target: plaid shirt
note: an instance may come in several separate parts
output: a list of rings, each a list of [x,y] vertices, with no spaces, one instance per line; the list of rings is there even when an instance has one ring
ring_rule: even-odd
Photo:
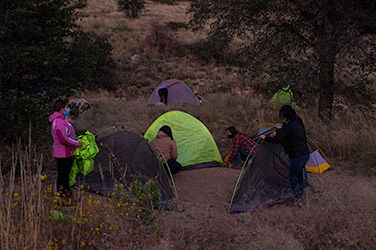
[[[258,148],[258,146],[255,141],[254,141],[249,137],[245,135],[238,133],[236,133],[233,138],[232,147],[232,151],[229,157],[229,162],[232,162],[235,158],[241,146],[248,154],[252,151],[251,156],[253,156],[257,150]]]

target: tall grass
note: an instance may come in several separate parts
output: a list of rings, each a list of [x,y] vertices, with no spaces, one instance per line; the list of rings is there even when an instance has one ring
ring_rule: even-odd
[[[332,121],[324,122],[319,119],[310,111],[304,114],[308,135],[321,146],[323,151],[330,157],[342,159],[346,162],[350,162],[352,166],[351,169],[359,171],[370,170],[375,173],[374,167],[376,162],[376,130],[374,129],[374,125],[376,117],[374,112],[370,111],[358,112],[347,112],[335,113]]]
[[[1,192],[0,199],[0,248],[5,250],[12,249],[101,249],[105,248],[116,249],[120,246],[127,248],[141,248],[148,242],[158,241],[158,232],[152,223],[155,215],[159,213],[158,207],[150,205],[149,197],[156,205],[155,195],[150,198],[147,190],[141,189],[142,193],[138,194],[136,198],[119,199],[115,196],[109,197],[91,194],[79,189],[74,189],[74,198],[67,202],[55,193],[56,187],[54,187],[55,178],[41,172],[45,163],[43,154],[36,151],[31,142],[25,145],[20,142],[13,149],[11,170],[7,175],[3,175],[1,171],[2,166],[0,158],[0,188]],[[156,193],[152,186],[149,191]],[[146,228],[142,223],[150,223]],[[53,172],[49,169],[48,173]]]

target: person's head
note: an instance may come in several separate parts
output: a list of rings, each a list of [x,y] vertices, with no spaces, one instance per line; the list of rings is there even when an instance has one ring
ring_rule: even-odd
[[[289,121],[293,119],[294,117],[295,119],[296,114],[295,110],[289,105],[283,105],[280,110],[279,113],[279,118],[285,120]]]
[[[53,111],[60,112],[58,113],[64,114],[68,114],[69,112],[68,102],[67,100],[59,99],[55,101],[53,105]]]
[[[166,125],[164,126],[163,126],[158,130],[164,132],[166,134],[173,140],[172,131],[170,127]]]
[[[236,133],[238,133],[238,132],[234,126],[231,126],[227,128],[226,131],[228,138],[231,138],[229,139],[233,138]]]

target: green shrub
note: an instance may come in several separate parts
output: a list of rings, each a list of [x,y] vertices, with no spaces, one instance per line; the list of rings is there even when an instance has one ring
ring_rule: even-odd
[[[161,196],[158,184],[158,182],[151,180],[143,184],[140,176],[134,176],[133,181],[128,187],[124,187],[124,185],[117,183],[115,190],[115,195],[116,199],[121,201],[124,204],[136,204],[138,209],[142,209],[143,215],[145,215],[156,209],[160,207]]]
[[[151,47],[153,48],[157,48],[159,52],[170,53],[172,53],[176,51],[178,47],[178,43],[171,32],[169,28],[165,25],[164,25],[157,23],[153,23],[151,26],[151,33],[147,36],[146,40],[146,44]]]
[[[131,18],[137,18],[141,12],[145,7],[145,4],[146,2],[142,0],[120,0],[118,1],[119,11],[124,11],[127,16]]]
[[[78,10],[83,8],[85,1],[62,0],[54,1],[41,0],[36,2],[30,1],[1,1],[0,26],[0,112],[2,116],[0,123],[2,130],[0,142],[8,144],[15,141],[16,137],[26,138],[30,135],[29,127],[35,143],[46,142],[46,136],[50,137],[48,119],[52,102],[59,97],[68,98],[78,92],[88,88],[95,89],[101,87],[113,86],[114,72],[115,65],[110,57],[112,48],[105,38],[79,31],[76,22],[78,18]]]

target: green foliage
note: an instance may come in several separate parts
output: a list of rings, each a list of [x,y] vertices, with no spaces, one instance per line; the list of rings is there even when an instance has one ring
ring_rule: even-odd
[[[96,89],[100,87],[112,87],[114,83],[114,64],[111,58],[111,46],[105,39],[96,35],[79,31],[75,23],[78,18],[78,10],[84,8],[86,1],[58,0],[53,1],[45,0],[37,0],[35,1],[1,1],[0,6],[2,10],[0,14],[0,88],[0,111],[2,118],[0,122],[3,132],[0,140],[9,142],[18,137],[26,137],[28,133],[28,125],[32,125],[32,135],[40,139],[43,134],[48,135],[46,128],[48,127],[47,117],[50,112],[50,107],[54,99],[60,96],[68,98],[76,92],[88,89]]]
[[[153,48],[155,48],[160,52],[162,52],[166,54],[176,52],[178,48],[178,43],[169,28],[165,25],[164,25],[157,23],[152,23],[151,26],[151,30],[150,35],[146,37],[146,41],[145,41],[147,45]]]
[[[120,200],[124,203],[133,203],[137,204],[140,209],[144,212],[150,212],[159,207],[161,200],[161,196],[158,184],[158,182],[153,180],[152,179],[145,183],[142,183],[140,176],[134,176],[133,181],[128,188],[121,184],[117,183],[115,190],[115,197]]]
[[[143,0],[118,0],[119,11],[124,11],[127,16],[131,18],[137,18],[142,11],[145,7],[146,2]]]
[[[289,83],[298,92],[310,93],[315,101],[319,96],[319,115],[323,118],[331,118],[333,98],[342,92],[341,86],[368,85],[366,79],[375,72],[375,45],[370,34],[374,34],[376,29],[376,16],[372,10],[376,7],[376,2],[371,0],[364,1],[358,0],[345,1],[341,0],[329,1],[322,0],[316,1],[249,0],[245,1],[231,1],[199,0],[193,2],[188,10],[191,17],[189,24],[194,31],[210,26],[210,39],[221,38],[225,34],[230,38],[239,37],[243,42],[239,49],[239,54],[237,64],[244,72],[248,73],[249,78],[261,82],[280,82],[278,89]],[[344,85],[344,75],[349,78]],[[363,102],[366,100],[361,98],[356,102]]]

